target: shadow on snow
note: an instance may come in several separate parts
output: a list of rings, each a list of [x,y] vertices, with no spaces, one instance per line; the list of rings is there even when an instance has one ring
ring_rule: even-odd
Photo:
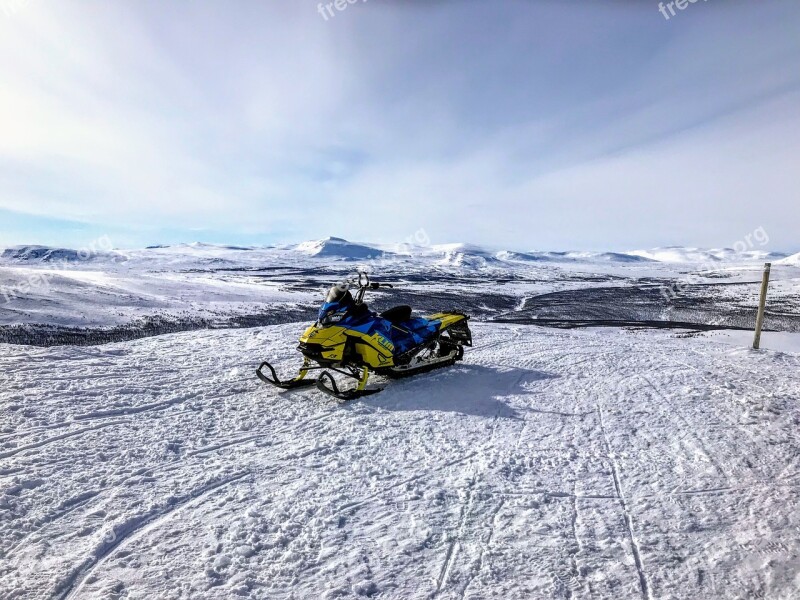
[[[526,369],[506,367],[490,367],[478,365],[460,365],[445,370],[417,376],[413,378],[388,382],[384,391],[380,394],[363,399],[359,404],[391,411],[415,411],[420,410],[461,413],[467,415],[513,419],[520,419],[517,411],[506,403],[503,398],[519,394],[530,393],[529,383],[557,377],[551,374]]]

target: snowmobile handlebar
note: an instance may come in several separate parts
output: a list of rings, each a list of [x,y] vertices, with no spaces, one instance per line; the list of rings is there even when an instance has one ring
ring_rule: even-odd
[[[362,304],[364,296],[367,289],[393,288],[393,285],[384,283],[375,282],[371,282],[368,275],[361,271],[357,282],[359,289],[355,299],[356,304]]]
[[[367,273],[365,272],[358,272],[358,279],[353,281],[353,283],[356,283],[360,289],[378,289],[382,287],[385,288],[393,288],[393,285],[384,283],[375,282],[371,281]]]

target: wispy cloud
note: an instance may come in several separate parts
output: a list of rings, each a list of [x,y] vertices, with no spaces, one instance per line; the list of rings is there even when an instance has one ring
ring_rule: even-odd
[[[423,224],[436,240],[463,239],[523,247],[624,247],[660,243],[724,244],[752,228],[754,204],[764,208],[758,224],[767,226],[776,247],[796,244],[789,224],[800,218],[795,164],[800,156],[800,38],[800,8],[793,2],[707,4],[669,24],[653,16],[653,7],[628,3],[497,2],[483,3],[372,1],[340,19],[323,21],[314,2],[270,3],[107,3],[96,1],[58,5],[31,0],[0,26],[0,209],[126,231],[130,241],[152,242],[166,231],[189,239],[198,228],[235,240],[303,238],[331,232],[380,242],[400,239]],[[38,241],[59,241],[57,231],[48,227]],[[37,235],[20,226],[8,238]]]

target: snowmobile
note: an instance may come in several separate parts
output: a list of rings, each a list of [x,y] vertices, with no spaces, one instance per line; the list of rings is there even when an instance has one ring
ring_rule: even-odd
[[[472,338],[468,323],[469,316],[459,312],[442,312],[423,317],[413,317],[411,306],[397,306],[379,314],[370,310],[364,299],[366,291],[394,287],[389,284],[372,282],[366,273],[359,273],[357,281],[337,284],[331,288],[319,312],[317,321],[302,334],[298,349],[305,358],[297,376],[289,381],[281,381],[270,362],[263,362],[256,371],[257,376],[264,382],[285,390],[315,386],[321,391],[341,401],[346,401],[381,392],[383,388],[367,388],[368,379],[371,372],[390,378],[406,377],[437,368],[450,366],[463,359],[465,346],[472,346]],[[354,379],[356,383],[354,389],[342,390],[338,386],[332,372]],[[318,378],[308,378],[309,373],[315,370],[322,370]],[[350,291],[351,286],[357,288],[355,295]]]

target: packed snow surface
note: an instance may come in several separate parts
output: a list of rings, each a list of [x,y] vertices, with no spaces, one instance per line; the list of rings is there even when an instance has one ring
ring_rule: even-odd
[[[0,597],[72,599],[249,598],[759,598],[800,598],[800,406],[800,354],[767,350],[756,353],[732,342],[672,332],[610,329],[554,330],[525,325],[473,324],[476,345],[458,366],[387,384],[383,392],[342,406],[312,390],[281,393],[258,382],[252,370],[267,357],[286,375],[300,362],[294,348],[302,323],[251,329],[182,333],[96,347],[0,346]]]

